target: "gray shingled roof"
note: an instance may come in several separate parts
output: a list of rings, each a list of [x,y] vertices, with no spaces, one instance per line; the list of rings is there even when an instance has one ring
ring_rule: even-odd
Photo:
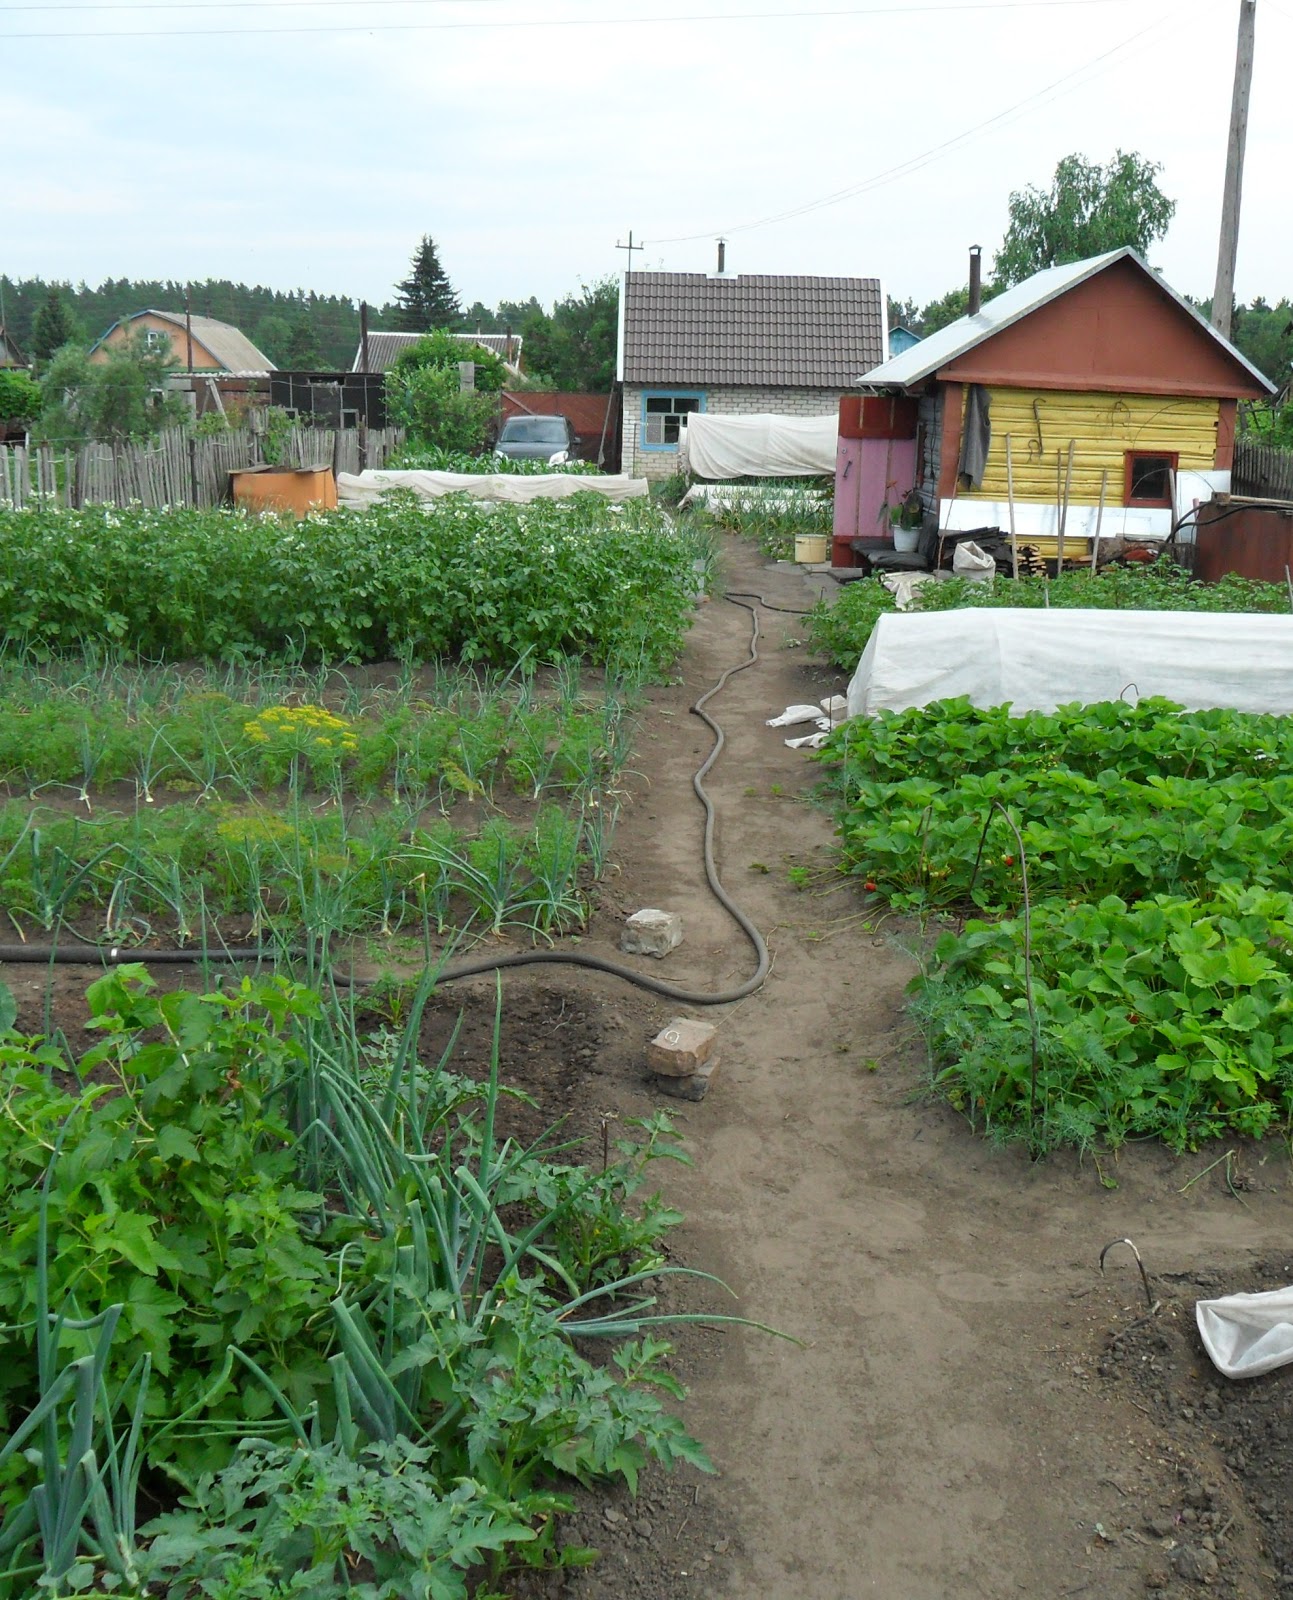
[[[390,370],[399,354],[411,344],[426,336],[422,333],[369,331],[369,370],[373,372],[385,372]],[[454,337],[466,343],[479,345],[497,355],[515,369],[519,367],[523,340],[520,335],[484,333],[455,333]],[[352,371],[362,371],[362,342],[357,348]]]
[[[194,314],[191,318],[193,341],[202,345],[228,374],[259,377],[277,369],[274,364],[236,327],[212,318]],[[181,363],[186,361],[185,347],[186,325],[184,313],[148,309],[118,320],[91,349],[97,349],[121,323],[128,323],[148,314],[164,320],[175,326],[176,334],[171,339],[171,357]]]
[[[625,276],[621,375],[628,384],[739,384],[812,387],[840,390],[852,387],[858,374],[884,360],[885,310],[879,279],[782,275],[710,276],[702,273],[632,272]]]

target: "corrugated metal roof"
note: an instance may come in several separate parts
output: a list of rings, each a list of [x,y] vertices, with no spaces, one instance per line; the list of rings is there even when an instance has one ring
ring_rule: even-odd
[[[704,273],[628,272],[624,282],[622,376],[627,383],[726,384],[846,388],[854,384],[858,371],[879,361],[884,353],[885,310],[879,279],[785,275],[710,276]]]
[[[194,341],[201,344],[226,372],[260,376],[276,370],[274,363],[237,328],[216,319],[194,314],[190,320]],[[172,353],[181,364],[186,364],[185,337],[186,319],[184,314],[158,310],[150,308],[120,319],[96,342],[91,351],[99,348],[117,327],[147,315],[158,318],[175,326],[179,337],[172,340]]]
[[[987,302],[975,316],[965,316],[921,340],[919,344],[852,379],[855,386],[873,388],[914,388],[981,343],[1119,261],[1129,259],[1138,266],[1266,389],[1274,391],[1268,379],[1229,341],[1222,337],[1189,303],[1165,282],[1133,248],[1128,247],[1041,271]]]
[[[392,367],[399,354],[410,345],[427,336],[426,333],[369,331],[369,372],[386,372]],[[515,370],[519,368],[523,340],[520,335],[484,333],[454,333],[453,337],[467,344],[479,345],[497,355]],[[357,348],[352,370],[358,372],[364,370],[362,366],[363,348],[361,343]]]

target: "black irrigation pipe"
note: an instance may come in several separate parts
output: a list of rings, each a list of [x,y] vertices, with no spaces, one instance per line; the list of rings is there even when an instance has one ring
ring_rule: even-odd
[[[608,959],[580,952],[534,951],[470,960],[448,966],[436,976],[436,986],[493,972],[531,966],[565,965],[600,971],[668,999],[695,1006],[726,1005],[748,996],[764,984],[771,962],[766,943],[755,924],[724,889],[714,863],[713,842],[716,814],[703,782],[726,744],[723,728],[705,709],[707,702],[724,688],[731,677],[758,662],[759,623],[756,608],[745,601],[751,597],[766,605],[760,596],[741,597],[729,592],[724,598],[750,613],[751,631],[748,658],[723,672],[717,681],[689,709],[706,723],[715,738],[710,752],[693,777],[693,788],[705,811],[702,856],[705,874],[711,892],[737,924],[756,952],[756,972],[741,985],[711,993],[683,988]],[[236,947],[155,950],[83,945],[36,946],[21,944],[0,944],[0,963],[29,964],[100,964],[108,966],[132,962],[165,965],[250,962],[285,953],[266,947]]]

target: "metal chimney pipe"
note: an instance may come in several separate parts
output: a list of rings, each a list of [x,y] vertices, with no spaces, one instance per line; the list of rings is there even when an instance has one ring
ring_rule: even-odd
[[[720,237],[717,241],[717,274],[722,276],[725,272],[725,257],[726,241]]]
[[[369,310],[367,301],[361,301],[360,306],[361,362],[361,370],[366,373],[370,370],[369,359],[369,328],[368,324]]]
[[[970,247],[968,302],[968,315],[973,316],[980,312],[982,301],[981,274],[981,246],[976,244]]]

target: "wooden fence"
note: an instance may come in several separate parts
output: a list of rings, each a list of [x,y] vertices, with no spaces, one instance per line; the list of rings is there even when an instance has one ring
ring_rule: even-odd
[[[1236,439],[1232,476],[1232,491],[1234,495],[1293,501],[1293,451],[1256,443],[1249,438]]]
[[[74,507],[95,503],[122,505],[135,502],[151,508],[178,505],[212,507],[228,501],[230,472],[268,463],[267,451],[276,464],[289,468],[331,466],[334,471],[356,473],[365,467],[380,468],[403,440],[403,430],[295,428],[274,437],[255,429],[239,429],[200,438],[175,427],[148,442],[116,446],[96,441],[70,451],[48,445],[0,447],[0,505],[23,506],[34,503]]]

